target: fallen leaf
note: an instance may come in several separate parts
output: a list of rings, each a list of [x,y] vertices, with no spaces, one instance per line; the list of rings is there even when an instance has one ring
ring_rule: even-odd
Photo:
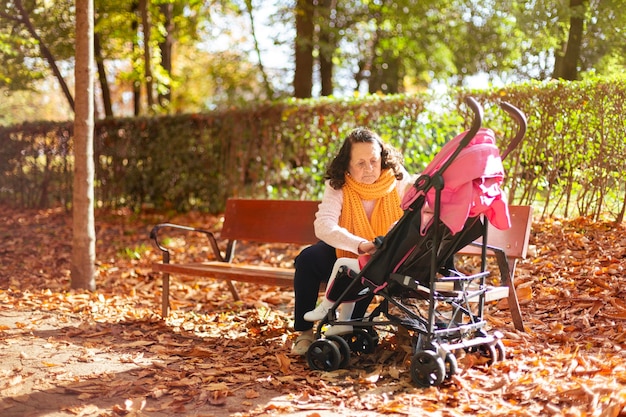
[[[257,398],[261,395],[256,391],[251,389],[247,389],[245,393],[245,398],[251,399],[256,398]]]

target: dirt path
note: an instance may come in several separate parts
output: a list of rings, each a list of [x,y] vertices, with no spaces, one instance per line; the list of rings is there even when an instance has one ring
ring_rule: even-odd
[[[0,414],[4,417],[51,417],[123,415],[161,417],[176,415],[214,417],[272,415],[287,415],[301,417],[360,416],[365,417],[379,415],[376,411],[342,409],[324,402],[318,403],[304,395],[299,399],[297,393],[281,394],[280,389],[272,389],[262,384],[244,384],[238,389],[220,389],[209,382],[205,389],[188,389],[193,382],[180,380],[179,393],[172,391],[172,384],[160,384],[158,374],[187,366],[179,356],[168,357],[167,353],[153,354],[148,352],[161,352],[157,344],[139,337],[133,338],[133,331],[124,325],[114,326],[83,323],[78,319],[59,314],[6,309],[0,308],[0,378]],[[198,368],[211,368],[206,362],[196,360]],[[191,395],[195,397],[194,402],[187,399]],[[181,345],[190,343],[181,339]]]

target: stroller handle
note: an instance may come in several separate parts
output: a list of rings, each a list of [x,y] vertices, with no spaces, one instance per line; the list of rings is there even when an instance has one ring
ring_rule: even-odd
[[[461,148],[465,147],[469,142],[477,133],[481,127],[483,118],[483,108],[472,96],[468,96],[465,98],[465,102],[472,111],[474,115],[471,126],[467,134],[466,133],[467,143],[462,144]],[[462,141],[465,142],[465,139]]]
[[[518,108],[507,102],[500,102],[500,107],[512,117],[516,122],[518,126],[518,129],[515,135],[511,140],[508,146],[501,156],[501,159],[505,159],[508,154],[519,144],[525,135],[527,127],[527,120],[525,114],[520,110]]]

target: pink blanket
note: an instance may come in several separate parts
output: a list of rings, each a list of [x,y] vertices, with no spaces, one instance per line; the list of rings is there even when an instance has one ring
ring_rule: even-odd
[[[503,230],[511,227],[506,195],[500,187],[504,179],[504,170],[499,150],[495,143],[495,135],[491,129],[481,128],[476,135],[470,142],[457,156],[443,173],[444,185],[441,195],[441,209],[440,216],[442,221],[450,230],[453,234],[459,232],[463,227],[468,217],[473,217],[483,213],[496,228]],[[425,175],[433,176],[439,169],[452,154],[464,136],[465,131],[446,144],[424,171]],[[422,234],[426,231],[432,222],[435,193],[435,189],[431,187],[426,196],[426,202],[422,209]],[[407,209],[423,192],[414,187],[404,195],[402,205],[403,209]]]

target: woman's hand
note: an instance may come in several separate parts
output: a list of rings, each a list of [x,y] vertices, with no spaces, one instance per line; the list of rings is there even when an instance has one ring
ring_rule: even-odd
[[[358,246],[359,255],[360,254],[366,254],[373,255],[376,251],[376,247],[374,243],[369,241],[362,241]]]

